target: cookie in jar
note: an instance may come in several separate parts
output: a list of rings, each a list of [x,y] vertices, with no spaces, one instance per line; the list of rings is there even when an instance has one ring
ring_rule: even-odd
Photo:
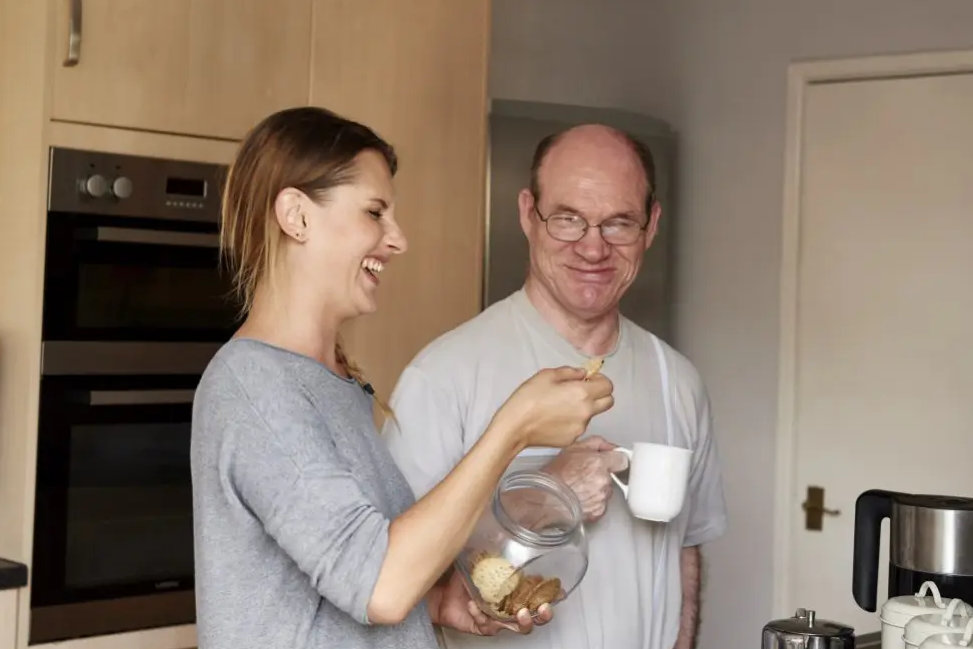
[[[462,576],[470,596],[484,613],[500,621],[512,621],[520,609],[527,609],[534,618],[544,604],[555,605],[569,596],[583,578],[588,566],[587,545],[580,502],[568,486],[549,474],[536,471],[519,471],[506,475],[499,485],[489,506],[480,519],[466,546],[455,561],[455,567]]]

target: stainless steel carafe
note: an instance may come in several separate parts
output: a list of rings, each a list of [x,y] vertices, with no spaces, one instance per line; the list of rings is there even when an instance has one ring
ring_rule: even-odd
[[[884,519],[889,518],[889,578],[887,592],[889,598],[915,594],[927,580],[934,582],[943,597],[958,598],[973,604],[973,498],[936,495],[919,495],[879,490],[868,490],[859,496],[856,503],[852,591],[858,606],[867,611],[876,611],[878,603],[878,585],[881,525]]]
[[[853,628],[832,621],[816,619],[815,611],[801,608],[797,610],[794,617],[769,622],[763,629],[761,649],[854,649],[855,639]]]

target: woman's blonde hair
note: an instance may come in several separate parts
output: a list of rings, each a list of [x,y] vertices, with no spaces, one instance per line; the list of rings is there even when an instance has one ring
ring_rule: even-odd
[[[223,188],[220,236],[221,257],[233,273],[233,285],[245,315],[252,307],[256,288],[261,281],[272,281],[283,236],[274,212],[275,199],[283,189],[290,187],[300,190],[313,200],[324,202],[330,189],[354,181],[356,156],[366,150],[374,150],[383,156],[393,177],[397,170],[397,159],[393,148],[369,128],[320,107],[300,107],[280,111],[264,119],[246,135],[230,168]],[[336,346],[336,359],[346,372],[364,387],[368,385],[360,368],[348,358],[339,341]],[[393,415],[386,402],[375,395],[376,402],[387,416]]]

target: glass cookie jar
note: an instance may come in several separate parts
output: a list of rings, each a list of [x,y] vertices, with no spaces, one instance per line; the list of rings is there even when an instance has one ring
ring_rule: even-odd
[[[587,544],[580,502],[568,486],[549,474],[537,471],[518,471],[507,474],[501,481],[466,545],[454,562],[456,570],[462,575],[469,594],[485,614],[499,620],[510,622],[521,608],[527,608],[535,618],[544,603],[554,605],[568,597],[583,578],[588,566]]]

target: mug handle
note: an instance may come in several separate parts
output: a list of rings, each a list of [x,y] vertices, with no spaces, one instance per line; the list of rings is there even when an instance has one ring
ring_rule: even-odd
[[[626,499],[628,498],[629,488],[627,483],[623,483],[617,476],[615,473],[610,473],[610,476],[614,482],[618,485]],[[631,465],[631,461],[633,460],[634,452],[630,449],[619,446],[614,448],[611,452],[617,451],[627,455],[629,459],[629,468]]]

